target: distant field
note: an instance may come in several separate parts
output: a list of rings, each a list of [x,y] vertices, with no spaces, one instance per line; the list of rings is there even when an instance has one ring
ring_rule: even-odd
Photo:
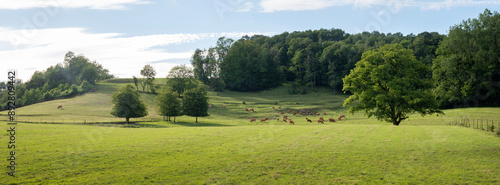
[[[177,118],[178,123],[148,120],[162,118],[155,113],[154,95],[143,93],[142,98],[148,105],[150,115],[144,119],[131,119],[139,122],[129,126],[141,128],[125,128],[121,125],[111,124],[85,124],[78,120],[97,121],[124,121],[110,116],[111,104],[111,94],[125,84],[109,82],[98,84],[98,91],[73,98],[40,103],[20,108],[17,112],[20,120],[28,119],[34,123],[19,123],[16,134],[18,178],[14,179],[7,176],[0,178],[0,184],[16,183],[21,184],[192,184],[349,184],[500,184],[500,138],[493,133],[456,126],[445,126],[448,122],[463,117],[500,120],[500,108],[470,108],[445,110],[446,116],[429,116],[411,115],[410,119],[397,126],[364,117],[362,113],[350,114],[341,122],[321,124],[305,122],[305,116],[288,114],[297,124],[290,125],[281,121],[269,120],[263,123],[250,123],[248,118],[276,118],[280,111],[305,111],[327,113],[326,118],[346,114],[346,110],[340,106],[347,95],[335,95],[327,88],[305,95],[289,95],[287,86],[256,93],[222,92],[209,92],[211,108],[209,117],[199,118],[200,123],[194,124],[194,118],[184,116]],[[67,124],[39,124],[53,120],[57,121],[64,119]],[[5,131],[0,136],[0,141],[7,144],[9,135]],[[9,151],[6,147],[0,147],[0,155],[7,156]],[[244,108],[254,108],[256,112],[246,112]],[[56,109],[58,105],[64,105],[63,111]],[[317,117],[307,116],[315,121]],[[0,122],[7,129],[6,122]],[[281,110],[271,108],[281,106]],[[7,112],[1,112],[3,118]]]

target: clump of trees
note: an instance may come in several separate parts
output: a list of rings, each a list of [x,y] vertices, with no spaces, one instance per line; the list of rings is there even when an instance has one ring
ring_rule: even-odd
[[[443,107],[449,108],[473,106],[500,106],[500,100],[500,60],[500,14],[497,12],[492,12],[487,9],[477,18],[465,20],[461,23],[451,27],[448,36],[441,43],[436,52],[438,56],[433,62],[433,77],[437,82],[437,86],[435,92],[439,101]]]
[[[317,30],[296,31],[291,33],[287,32],[270,37],[261,35],[245,36],[236,41],[222,37],[217,42],[216,46],[205,50],[196,49],[191,61],[194,68],[194,74],[195,78],[217,90],[228,89],[238,91],[250,91],[261,90],[278,86],[287,81],[296,83],[295,87],[304,87],[315,91],[317,86],[326,86],[338,91],[343,89],[342,78],[346,76],[359,60],[364,52],[378,48],[387,44],[401,44],[404,48],[411,49],[418,60],[429,66],[433,65],[432,61],[436,56],[435,52],[440,42],[446,36],[433,32],[424,32],[417,35],[411,34],[405,36],[401,33],[387,34],[376,32],[365,32],[357,34],[349,34],[340,29],[321,29]]]
[[[416,59],[433,70],[426,71],[425,77],[435,79],[433,89],[441,108],[446,108],[470,106],[500,106],[500,64],[498,60],[500,56],[500,38],[498,33],[500,28],[500,14],[486,9],[478,18],[465,20],[461,23],[451,27],[448,35],[442,35],[435,32],[423,32],[417,35],[396,33],[364,32],[356,34],[349,34],[340,29],[325,29],[287,32],[269,37],[264,35],[244,36],[236,41],[222,37],[217,41],[216,46],[205,50],[196,50],[191,61],[194,68],[194,77],[216,90],[228,89],[238,91],[250,91],[261,90],[278,86],[285,82],[293,82],[293,88],[288,91],[292,94],[303,93],[308,89],[313,91],[319,86],[327,86],[332,88],[335,92],[344,89],[343,78],[350,74],[356,63],[361,60],[363,53],[379,48],[388,44],[398,44],[412,52]]]
[[[87,92],[95,88],[95,83],[101,80],[113,78],[114,76],[109,74],[108,70],[103,68],[103,66],[95,61],[92,61],[82,55],[76,55],[70,51],[64,56],[64,62],[48,68],[44,71],[36,71],[32,76],[30,80],[25,83],[19,82],[16,86],[16,106],[24,106],[43,101],[46,101],[61,98],[70,97]],[[0,101],[1,109],[6,109],[7,96],[5,95],[3,91],[0,91]]]
[[[173,67],[167,77],[167,87],[169,87],[157,96],[156,99],[159,115],[166,116],[168,121],[171,121],[170,117],[174,116],[174,123],[176,116],[186,115],[196,117],[196,123],[198,123],[198,117],[203,117],[208,116],[208,98],[206,90],[201,86],[198,83],[194,78],[192,69],[184,65],[182,65]]]

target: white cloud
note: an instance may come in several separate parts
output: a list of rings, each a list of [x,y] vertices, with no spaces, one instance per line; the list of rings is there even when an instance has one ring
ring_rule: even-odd
[[[13,9],[15,10],[20,9],[43,8],[48,7],[71,8],[80,8],[101,9],[126,9],[126,5],[137,4],[146,4],[150,2],[142,0],[0,0],[0,9]]]
[[[77,54],[83,54],[90,59],[102,64],[104,67],[109,69],[111,73],[123,77],[130,77],[133,75],[139,75],[140,68],[147,64],[152,64],[158,71],[157,77],[163,77],[167,75],[170,68],[178,64],[166,61],[171,60],[185,60],[187,64],[191,56],[196,48],[189,48],[181,52],[173,52],[155,48],[165,46],[169,47],[189,43],[193,43],[204,40],[214,40],[215,46],[215,40],[222,36],[233,38],[238,38],[245,35],[262,34],[268,35],[271,33],[260,33],[254,32],[242,33],[238,32],[222,33],[176,34],[162,34],[127,37],[122,33],[88,33],[84,28],[70,28],[44,29],[36,30],[36,35],[20,45],[10,37],[15,34],[20,38],[23,34],[23,30],[15,30],[4,28],[0,28],[0,43],[4,43],[3,50],[0,50],[0,57],[2,60],[2,68],[14,68],[19,70],[21,78],[25,81],[28,80],[35,70],[43,70],[52,65],[63,62],[64,54],[69,51],[73,51]],[[8,70],[6,69],[1,69],[0,72]]]
[[[314,10],[323,9],[328,7],[341,6],[352,6],[358,8],[364,8],[376,5],[392,7],[398,9],[402,7],[417,7],[426,10],[439,10],[444,8],[448,9],[452,7],[482,6],[495,5],[500,5],[500,1],[496,0],[481,0],[477,1],[469,0],[426,0],[422,1],[408,0],[262,0],[259,4],[263,12],[293,11]]]
[[[251,2],[245,2],[242,6],[238,7],[240,8],[235,11],[239,12],[248,12],[253,8],[255,7],[253,3]]]

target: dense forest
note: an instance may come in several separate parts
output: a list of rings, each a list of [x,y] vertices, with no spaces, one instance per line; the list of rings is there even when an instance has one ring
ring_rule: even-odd
[[[191,62],[194,68],[195,77],[215,90],[256,91],[278,86],[285,82],[293,83],[290,93],[305,93],[309,90],[314,91],[318,85],[331,87],[336,93],[343,90],[343,78],[350,73],[365,52],[378,48],[387,44],[400,44],[405,48],[411,50],[416,59],[422,62],[432,69],[432,73],[422,75],[435,81],[435,94],[442,107],[481,106],[500,106],[500,84],[500,50],[498,45],[500,32],[500,14],[486,10],[478,18],[465,20],[457,25],[451,26],[448,36],[433,32],[423,32],[416,35],[397,33],[364,32],[356,34],[349,34],[338,28],[287,32],[272,36],[256,35],[250,37],[245,36],[236,41],[228,38],[220,37],[215,46],[205,50],[197,49],[193,55]]]
[[[39,102],[62,98],[70,97],[90,91],[94,88],[95,83],[100,80],[113,78],[114,76],[109,74],[108,70],[103,68],[103,66],[95,61],[91,61],[83,55],[76,55],[70,51],[64,57],[64,62],[48,68],[44,71],[36,71],[32,76],[30,80],[25,83],[18,82],[16,86],[16,107],[19,107]],[[2,91],[0,94],[0,104],[3,109],[7,109],[7,98],[6,91]],[[5,82],[0,82],[0,89],[5,89]]]

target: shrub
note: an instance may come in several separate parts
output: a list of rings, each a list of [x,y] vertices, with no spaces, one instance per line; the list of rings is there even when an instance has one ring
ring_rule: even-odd
[[[242,104],[246,104],[245,100],[244,102],[243,100]]]

